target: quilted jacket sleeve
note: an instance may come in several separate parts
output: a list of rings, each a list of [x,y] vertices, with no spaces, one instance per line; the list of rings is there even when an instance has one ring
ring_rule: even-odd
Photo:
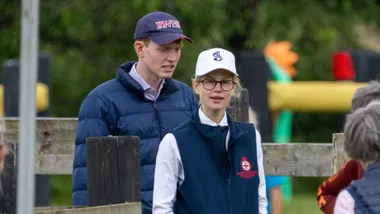
[[[72,203],[74,206],[83,205],[88,205],[87,184],[86,152],[86,138],[93,136],[106,136],[110,135],[109,128],[109,124],[110,119],[109,114],[109,110],[106,106],[103,100],[99,97],[93,95],[89,95],[83,102],[80,108],[77,127],[76,134],[75,143],[74,160],[73,164],[72,191]]]
[[[195,94],[192,90],[191,87],[189,92],[190,96],[192,108],[192,111],[196,111],[194,110],[198,109],[199,103],[197,98]]]

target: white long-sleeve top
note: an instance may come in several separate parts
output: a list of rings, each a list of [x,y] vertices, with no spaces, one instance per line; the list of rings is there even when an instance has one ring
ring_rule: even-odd
[[[350,193],[346,190],[342,190],[338,195],[334,208],[334,214],[354,214],[355,212],[354,207],[355,209],[355,202],[353,198]]]
[[[177,186],[181,185],[185,179],[184,171],[178,147],[176,139],[174,135],[169,132],[162,140],[160,144],[156,160],[155,178],[153,196],[153,208],[152,210],[153,214],[173,214],[173,208],[176,198]],[[260,181],[258,190],[259,200],[259,214],[267,214],[267,205],[266,190],[265,177],[263,165],[263,157],[261,143],[261,136],[257,130],[256,131],[257,160],[259,177]],[[202,112],[201,108],[199,108],[200,123],[212,126],[228,126],[226,113],[219,124],[216,123],[211,120]],[[228,141],[231,133],[228,131],[226,139],[226,143],[228,146]]]

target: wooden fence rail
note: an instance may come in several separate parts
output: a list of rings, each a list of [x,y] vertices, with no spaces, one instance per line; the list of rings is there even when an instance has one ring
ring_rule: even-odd
[[[263,143],[264,162],[264,166],[266,174],[271,175],[304,176],[318,177],[321,176],[330,176],[334,167],[332,165],[336,155],[335,151],[332,143],[293,143],[285,144]],[[65,174],[67,175],[72,173],[75,134],[77,123],[77,118],[37,118],[36,160],[35,167],[36,174]],[[6,136],[10,142],[17,142],[18,136],[18,130],[19,120],[16,118],[6,118],[7,131]]]
[[[141,214],[141,202],[136,202],[134,203],[124,203],[108,205],[92,207],[47,207],[35,208],[35,210],[34,214],[102,214],[106,213],[113,214]]]

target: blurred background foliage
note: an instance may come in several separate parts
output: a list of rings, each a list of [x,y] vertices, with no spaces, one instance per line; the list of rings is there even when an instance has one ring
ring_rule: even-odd
[[[298,73],[294,80],[332,80],[331,69],[331,55],[333,51],[342,48],[354,49],[361,48],[356,30],[357,25],[377,25],[380,21],[379,1],[369,0],[323,0],[300,0],[296,1],[284,0],[193,0],[189,1],[171,0],[152,0],[148,1],[136,0],[125,1],[121,0],[42,0],[40,4],[40,50],[48,52],[52,55],[53,67],[52,117],[77,117],[81,102],[88,92],[102,82],[115,77],[117,67],[123,62],[136,59],[132,44],[135,25],[138,19],[147,13],[156,10],[162,10],[173,14],[179,19],[184,32],[194,40],[193,45],[185,42],[180,62],[174,77],[189,84],[195,68],[196,57],[200,51],[215,46],[229,49],[237,53],[241,50],[262,50],[269,41],[289,40],[293,45],[292,50],[299,54],[300,59],[295,66]],[[0,63],[10,58],[18,58],[20,50],[20,0],[0,0]],[[305,113],[295,113],[294,117],[292,142],[331,142],[331,134],[336,131],[334,114]],[[53,191],[54,203],[63,204],[71,204],[71,176],[59,176],[53,180]],[[308,194],[314,196],[322,178],[294,178],[294,193]],[[310,202],[316,207],[316,202]]]

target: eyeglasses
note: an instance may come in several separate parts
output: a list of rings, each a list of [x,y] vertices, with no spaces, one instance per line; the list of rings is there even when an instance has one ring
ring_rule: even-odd
[[[234,81],[230,80],[226,80],[218,81],[210,79],[205,79],[200,81],[205,89],[208,90],[213,90],[216,86],[219,83],[223,91],[228,91],[232,90],[236,83]]]

